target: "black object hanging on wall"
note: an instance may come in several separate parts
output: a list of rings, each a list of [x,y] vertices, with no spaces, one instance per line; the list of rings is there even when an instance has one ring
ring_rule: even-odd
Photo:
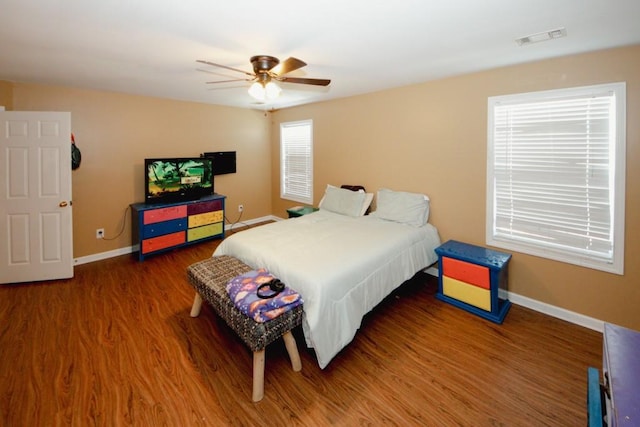
[[[76,145],[75,142],[75,138],[73,133],[71,133],[71,158],[72,170],[78,169],[80,165],[81,161],[81,153],[79,149]]]
[[[225,174],[236,173],[236,151],[225,151],[223,152],[206,152],[201,155],[203,157],[213,158],[213,175],[220,175]]]

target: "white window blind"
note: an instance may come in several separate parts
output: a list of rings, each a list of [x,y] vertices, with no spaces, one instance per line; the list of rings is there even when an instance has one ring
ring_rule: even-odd
[[[487,243],[493,245],[622,274],[624,227],[624,102],[625,83],[489,98],[489,130]]]
[[[313,175],[312,140],[313,128],[311,119],[303,121],[282,123],[280,127],[281,147],[281,197],[286,199],[308,204],[313,204]]]

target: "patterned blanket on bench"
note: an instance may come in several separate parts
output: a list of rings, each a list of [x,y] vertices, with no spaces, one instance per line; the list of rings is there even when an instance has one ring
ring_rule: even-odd
[[[250,271],[241,275],[237,276],[230,280],[226,287],[231,299],[239,310],[256,322],[263,323],[273,319],[282,314],[302,304],[303,301],[299,293],[287,286],[280,293],[273,297],[269,298],[260,298],[257,293],[259,287],[275,279],[266,269],[259,269]],[[271,292],[267,287],[267,295]]]

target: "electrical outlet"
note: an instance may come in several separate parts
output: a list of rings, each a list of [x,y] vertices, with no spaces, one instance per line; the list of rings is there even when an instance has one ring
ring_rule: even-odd
[[[96,239],[104,239],[104,233],[105,233],[103,228],[98,228],[100,229],[96,229]]]
[[[244,208],[243,204],[239,204],[238,207],[238,212],[242,213]]]

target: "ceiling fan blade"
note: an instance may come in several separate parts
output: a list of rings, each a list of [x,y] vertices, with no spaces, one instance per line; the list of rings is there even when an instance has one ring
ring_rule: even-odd
[[[332,80],[326,79],[305,78],[291,77],[280,77],[276,79],[281,82],[292,83],[305,84],[321,86],[328,86]]]
[[[200,60],[196,60],[196,62],[212,66],[214,66],[238,72],[254,77],[253,73],[246,72],[246,71],[223,65],[214,63],[208,61]]]
[[[231,82],[246,81],[252,81],[252,79],[233,79],[229,80],[225,80],[215,81],[204,82],[207,84],[227,83]]]
[[[272,68],[270,72],[278,76],[280,76],[288,73],[303,67],[307,65],[305,62],[293,57],[290,57],[285,60]]]

